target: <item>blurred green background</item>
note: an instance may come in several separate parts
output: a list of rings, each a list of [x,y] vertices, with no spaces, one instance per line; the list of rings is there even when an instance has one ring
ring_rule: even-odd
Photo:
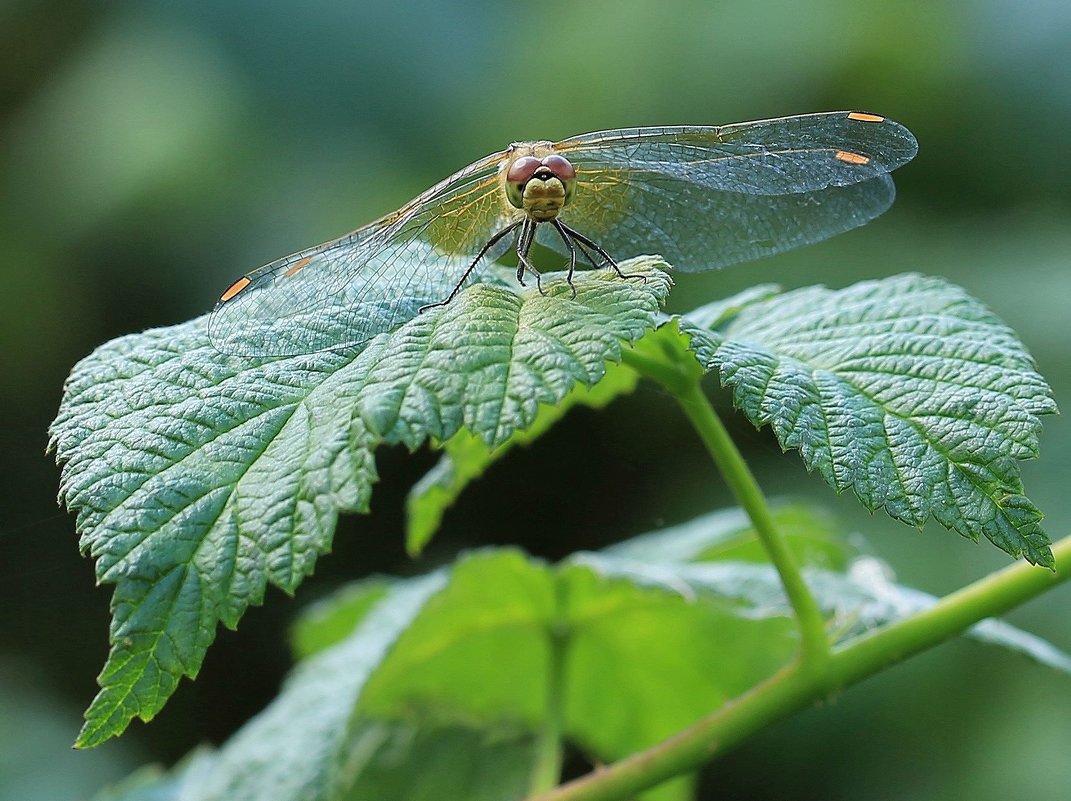
[[[680,277],[671,302],[679,311],[758,282],[843,284],[909,270],[942,275],[965,286],[1019,331],[1065,407],[1071,400],[1068,310],[1071,294],[1071,5],[1066,0],[853,2],[641,1],[517,4],[478,0],[444,3],[228,2],[7,2],[0,6],[0,331],[4,369],[0,543],[0,801],[81,799],[146,760],[172,761],[200,742],[220,742],[273,695],[289,661],[284,629],[299,608],[345,580],[375,571],[415,573],[469,545],[513,542],[550,558],[679,521],[729,500],[672,403],[647,387],[601,414],[579,411],[537,445],[512,454],[463,498],[425,560],[412,564],[400,547],[404,493],[434,457],[384,451],[373,516],[342,521],[331,554],[293,600],[276,591],[233,632],[221,632],[196,683],[186,682],[156,721],[88,754],[69,750],[106,653],[109,590],[94,588],[91,562],[78,557],[72,517],[54,507],[58,471],[44,452],[47,429],[71,364],[111,337],[201,315],[234,276],[278,256],[340,234],[385,213],[452,171],[516,139],[550,138],[608,127],[735,121],[842,108],[874,111],[906,123],[921,141],[918,159],[896,174],[900,199],[872,225],[821,245],[718,273]],[[705,772],[703,797],[747,799],[1066,799],[1071,793],[1071,682],[1008,654],[957,643],[942,647],[767,731]],[[770,494],[811,495],[828,504],[911,584],[941,594],[1008,562],[994,547],[973,545],[930,524],[922,534],[860,511],[851,497],[835,497],[766,434],[736,420],[733,429]],[[1068,531],[1071,425],[1057,417],[1046,422],[1042,459],[1024,466],[1028,493],[1047,513],[1053,539]],[[1012,620],[1071,649],[1069,586],[1017,610]]]

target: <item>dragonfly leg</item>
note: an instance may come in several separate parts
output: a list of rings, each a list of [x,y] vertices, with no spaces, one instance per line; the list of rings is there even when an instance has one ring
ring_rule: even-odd
[[[424,305],[419,308],[418,313],[422,313],[433,308],[445,306],[451,302],[461,290],[464,284],[488,250],[517,228],[523,222],[519,220],[511,224],[493,235],[481,249],[477,255],[465,270],[460,279],[446,298],[439,302]]]
[[[519,230],[514,242],[514,249],[519,258],[516,276],[518,283],[522,286],[526,286],[524,279],[525,263],[520,260],[520,256],[524,236],[527,229],[527,220]]]
[[[600,246],[592,240],[566,225],[562,223],[562,228],[580,245],[589,247],[593,250],[604,260],[606,265],[612,267],[619,277],[627,279],[630,278],[640,278],[645,284],[647,280],[645,275],[637,273],[624,273],[614,259]]]
[[[563,224],[559,220],[555,219],[553,224],[569,250],[570,257],[567,275],[567,282],[571,289],[572,298],[575,299],[577,295],[576,287],[573,282],[577,256],[574,244]]]
[[[573,242],[587,261],[590,263],[593,269],[598,269],[600,265],[585,246],[577,240],[573,240]]]
[[[530,219],[525,219],[517,239],[516,251],[518,258],[517,279],[521,286],[526,286],[523,278],[526,270],[535,276],[538,291],[543,295],[543,290],[541,282],[541,274],[530,261],[528,257],[534,239],[537,223]]]

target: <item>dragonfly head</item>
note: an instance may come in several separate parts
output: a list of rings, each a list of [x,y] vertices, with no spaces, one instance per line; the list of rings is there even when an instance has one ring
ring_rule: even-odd
[[[537,221],[553,220],[571,199],[575,190],[576,170],[565,157],[555,153],[544,155],[531,153],[532,147],[526,154],[519,147],[517,155],[509,164],[505,172],[504,180],[506,196],[511,205],[526,212],[529,216]]]

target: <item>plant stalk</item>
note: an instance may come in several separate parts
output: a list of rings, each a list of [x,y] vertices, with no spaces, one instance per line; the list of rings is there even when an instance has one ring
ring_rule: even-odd
[[[808,671],[800,661],[789,665],[748,692],[661,743],[534,798],[529,801],[614,801],[648,789],[670,778],[690,772],[762,728],[842,688],[854,684],[884,668],[943,642],[983,619],[1009,611],[1071,577],[1071,535],[1052,546],[1057,569],[1053,572],[1020,561],[941,599],[931,608],[876,630],[842,646],[831,654],[825,672]]]
[[[800,661],[809,669],[820,670],[829,657],[830,649],[825,630],[825,622],[817,603],[805,583],[795,558],[775,524],[765,497],[742,455],[703,392],[700,383],[701,373],[689,373],[662,362],[632,351],[625,354],[625,361],[635,369],[663,386],[675,396],[737,500],[748,516],[773,565],[778,572],[795,615],[801,634]]]
[[[570,635],[567,623],[559,617],[565,604],[558,598],[558,618],[551,623],[547,633],[549,648],[546,681],[546,699],[544,721],[538,733],[534,762],[530,784],[530,793],[534,794],[549,791],[560,783],[563,755],[563,739],[565,704],[565,664]]]

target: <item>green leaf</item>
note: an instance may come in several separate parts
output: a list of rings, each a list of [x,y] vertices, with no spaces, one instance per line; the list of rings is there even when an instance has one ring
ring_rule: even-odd
[[[306,609],[291,631],[291,638],[294,654],[300,659],[307,658],[340,642],[350,636],[359,623],[377,606],[395,584],[395,580],[380,576],[376,576],[358,581],[352,582],[326,600],[314,604]]]
[[[667,736],[747,689],[788,661],[799,646],[793,615],[775,570],[767,562],[739,561],[754,534],[740,525],[739,510],[725,510],[674,528],[645,535],[594,554],[579,554],[553,569],[512,549],[479,551],[453,565],[448,585],[425,608],[369,683],[362,701],[363,712],[373,717],[484,725],[510,723],[536,731],[546,715],[548,666],[556,632],[567,631],[565,735],[599,760],[615,759]],[[799,503],[777,507],[774,520],[802,532],[795,548],[832,631],[853,637],[933,604],[933,597],[874,578],[875,559],[854,559],[834,542],[845,538],[826,515]],[[968,631],[968,636],[1014,649],[1061,670],[1065,656],[1044,657],[1048,645],[1024,633],[997,638],[990,637],[994,623],[986,622]]]
[[[546,698],[544,676],[551,648],[549,632],[556,619],[555,575],[549,566],[514,549],[486,549],[467,555],[450,567],[449,582],[398,642],[388,659],[370,682],[362,701],[362,712],[381,719],[431,714],[435,721],[464,724],[473,720],[520,724],[534,731],[542,719]]]
[[[651,745],[688,726],[705,713],[718,708],[767,677],[791,659],[797,647],[794,620],[785,616],[745,619],[727,604],[700,602],[697,594],[679,591],[685,585],[671,577],[672,570],[661,574],[667,583],[646,585],[628,576],[600,572],[578,557],[561,566],[562,595],[568,599],[569,620],[573,633],[568,646],[566,703],[566,736],[598,760],[614,760]]]
[[[768,562],[768,557],[744,510],[734,507],[709,513],[684,523],[639,536],[605,548],[601,553],[635,561],[672,562],[708,561],[715,560]],[[842,529],[831,516],[810,504],[780,499],[770,504],[772,518],[780,534],[799,563],[839,570],[845,567],[856,552],[844,541]]]
[[[734,402],[756,426],[770,425],[783,448],[797,448],[809,470],[816,470],[837,492],[851,489],[869,509],[882,509],[895,518],[920,528],[929,517],[975,541],[982,534],[1008,553],[1052,568],[1053,559],[1038,509],[1024,496],[1017,460],[1036,457],[1041,415],[1057,411],[1049,390],[1017,336],[980,303],[941,279],[907,275],[879,281],[863,282],[842,290],[807,288],[746,305],[714,331],[682,318],[681,325],[702,365],[719,371],[722,383],[733,390]]]
[[[444,513],[456,500],[468,484],[480,477],[493,464],[516,446],[529,444],[543,434],[577,404],[600,409],[620,395],[631,392],[639,379],[635,371],[621,364],[611,364],[602,379],[593,386],[578,385],[555,405],[541,404],[529,428],[518,431],[496,448],[489,448],[483,440],[462,429],[443,444],[443,454],[438,463],[411,489],[407,499],[407,548],[411,555],[419,554],[440,526]]]
[[[622,342],[633,342],[654,326],[658,309],[669,290],[669,278],[656,268],[664,263],[649,256],[628,263],[628,269],[646,277],[646,283],[618,278],[612,271],[587,272],[576,281],[577,297],[570,300],[569,286],[553,277],[544,281],[545,296],[531,290],[519,296],[499,287],[477,284],[438,314],[423,314],[392,336],[376,339],[361,357],[364,385],[357,393],[357,411],[371,431],[386,441],[416,448],[429,437],[444,442],[464,427],[492,449],[505,443],[514,433],[533,424],[541,404],[558,404],[578,382],[590,386],[604,378],[608,362],[620,361]]]
[[[321,642],[337,635],[342,620],[357,618],[352,632],[299,664],[278,698],[213,755],[202,760],[196,781],[170,776],[185,801],[213,801],[270,798],[276,801],[383,798],[504,799],[521,797],[535,758],[533,743],[553,699],[563,699],[564,736],[596,760],[614,760],[660,740],[742,693],[792,658],[798,645],[796,626],[775,570],[765,563],[724,559],[726,542],[744,540],[733,509],[597,553],[579,554],[554,567],[513,549],[482,550],[424,578],[363,583],[311,608],[301,625],[327,632],[306,631],[306,641]],[[840,568],[807,566],[805,574],[833,632],[848,639],[930,605],[933,598],[893,584],[878,561],[864,558]],[[1071,660],[1042,641],[1007,627],[994,632],[988,620],[967,634],[1013,648],[1067,671]],[[649,798],[687,798],[687,778],[652,792]],[[777,518],[806,523],[808,507],[791,504],[776,511]],[[556,652],[562,656],[562,686],[551,692],[549,667]],[[828,517],[814,514],[815,527],[833,537]],[[824,549],[809,549],[823,565],[830,564]],[[380,598],[369,607],[369,592]],[[174,796],[141,796],[166,801]]]
[[[148,721],[161,708],[183,674],[195,677],[219,621],[233,628],[248,605],[261,602],[267,581],[291,592],[313,568],[316,557],[328,549],[338,511],[364,510],[375,475],[369,435],[338,400],[354,381],[339,353],[269,363],[220,357],[207,342],[202,319],[117,340],[102,347],[73,369],[52,433],[52,444],[63,467],[60,499],[77,514],[81,548],[95,557],[98,582],[117,584],[112,600],[111,653],[99,679],[102,689],[87,712],[78,746],[93,746],[121,732],[135,714]]]
[[[416,728],[405,724],[363,720],[349,727],[346,763],[337,767],[337,773],[346,778],[343,787],[313,786],[303,795],[295,796],[291,785],[266,790],[258,781],[253,786],[267,795],[253,796],[240,789],[233,798],[314,801],[367,801],[371,799],[403,799],[407,801],[505,801],[522,798],[530,780],[531,765],[534,758],[534,738],[527,732],[471,729],[458,726]],[[234,769],[230,743],[217,752],[200,749],[168,772],[152,766],[138,771],[128,779],[94,796],[93,801],[205,801],[219,797],[218,792],[203,785]],[[274,755],[283,744],[268,736],[262,743]],[[295,736],[289,744],[291,754],[300,755],[305,744]],[[255,763],[255,755],[247,750],[243,755]]]
[[[486,726],[480,730],[458,726],[413,726],[401,720],[378,720],[358,713],[368,680],[424,606],[443,590],[448,575],[442,571],[421,578],[394,582],[384,593],[382,582],[377,585],[379,599],[344,640],[303,662],[292,674],[278,697],[216,752],[200,751],[170,772],[144,771],[98,797],[102,801],[233,801],[340,799],[437,799],[463,801],[498,801],[520,797],[527,785],[534,756],[534,736],[516,727]],[[317,625],[334,629],[338,618],[313,609]],[[355,598],[348,591],[340,604],[350,610]]]
[[[845,575],[817,571],[807,577],[821,603],[844,623],[839,629],[844,639],[861,635],[879,625],[910,616],[934,606],[939,599],[931,594],[894,583],[894,573],[886,563],[872,557],[863,557],[854,561]],[[1039,664],[1071,675],[1071,657],[1047,641],[998,619],[986,619],[968,628],[963,635],[981,643],[998,646],[1020,654]]]
[[[717,329],[725,325],[745,309],[752,305],[774,298],[783,291],[780,286],[773,284],[762,284],[748,288],[733,296],[715,300],[687,313],[686,318],[691,325],[704,329]]]
[[[412,623],[429,600],[444,587],[448,576],[441,572],[399,584],[376,607],[346,641],[301,664],[275,701],[242,729],[217,753],[212,773],[203,780],[195,797],[201,801],[335,798],[351,784],[355,760],[362,759],[369,744],[350,730],[351,716],[369,680],[394,645],[396,640]]]
[[[389,724],[366,722],[361,726],[362,734],[357,748],[375,748],[364,765],[355,783],[339,797],[340,801],[368,801],[372,799],[403,799],[407,801],[506,801],[523,798],[529,783],[535,748],[533,735],[522,731],[489,727],[485,730],[456,726],[416,728],[397,723]]]
[[[567,563],[555,568],[510,549],[478,551],[452,566],[448,585],[430,601],[368,683],[360,700],[360,714],[372,720],[411,720],[416,725],[508,726],[534,732],[542,725],[548,704],[548,666],[558,642],[553,632],[567,631],[565,735],[598,760],[615,759],[668,735],[741,692],[788,660],[796,647],[793,621],[785,616],[753,621],[715,603],[701,603],[663,587],[646,587],[626,579],[602,576],[585,565]]]
[[[312,570],[317,557],[329,549],[338,512],[366,510],[375,477],[373,450],[381,441],[417,447],[425,438],[449,439],[464,427],[492,448],[533,423],[540,405],[558,403],[577,383],[594,384],[620,355],[623,342],[635,340],[655,324],[658,307],[668,291],[669,279],[649,257],[628,265],[648,280],[622,280],[607,270],[577,276],[575,300],[559,277],[545,276],[546,296],[488,285],[472,286],[446,307],[431,310],[392,333],[379,336],[360,352],[322,352],[300,357],[249,359],[219,355],[206,340],[206,318],[123,338],[103,346],[74,367],[50,435],[63,470],[59,499],[77,513],[82,549],[95,557],[98,582],[115,584],[110,654],[77,744],[90,747],[120,733],[135,715],[147,721],[159,711],[183,675],[195,677],[219,622],[233,628],[249,604],[260,604],[268,582],[291,593]]]
[[[773,566],[731,561],[681,563],[668,570],[665,563],[634,560],[604,553],[578,555],[575,560],[605,576],[627,578],[639,585],[657,587],[693,599],[705,596],[743,617],[759,620],[778,617],[790,618],[793,613],[778,574]],[[845,573],[809,566],[804,572],[805,581],[828,620],[827,626],[839,642],[846,642],[882,625],[902,619],[931,607],[939,601],[937,597],[893,582],[891,568],[874,557],[859,557],[848,564]],[[1071,657],[1043,639],[996,619],[987,619],[968,628],[964,633],[965,637],[1014,651],[1044,666],[1071,674]]]
[[[665,585],[649,586],[625,578],[601,576],[588,565],[569,561],[554,569],[509,548],[476,552],[453,565],[449,586],[432,599],[366,689],[362,702],[364,714],[383,719],[395,717],[472,725],[511,723],[536,731],[544,719],[548,696],[547,669],[555,643],[551,632],[568,630],[566,731],[569,738],[599,760],[612,760],[658,740],[740,693],[787,661],[797,646],[791,614],[743,615],[734,605],[707,599],[703,604],[668,577]],[[609,552],[628,551],[637,559],[672,565],[671,555],[753,557],[754,534],[738,510],[729,510],[613,547]],[[823,565],[844,565],[843,546],[836,543],[830,520],[799,504],[782,504],[775,511],[776,521],[799,535],[790,537],[797,554]],[[298,627],[330,619],[330,599]],[[340,593],[338,605],[352,607],[352,592]]]

